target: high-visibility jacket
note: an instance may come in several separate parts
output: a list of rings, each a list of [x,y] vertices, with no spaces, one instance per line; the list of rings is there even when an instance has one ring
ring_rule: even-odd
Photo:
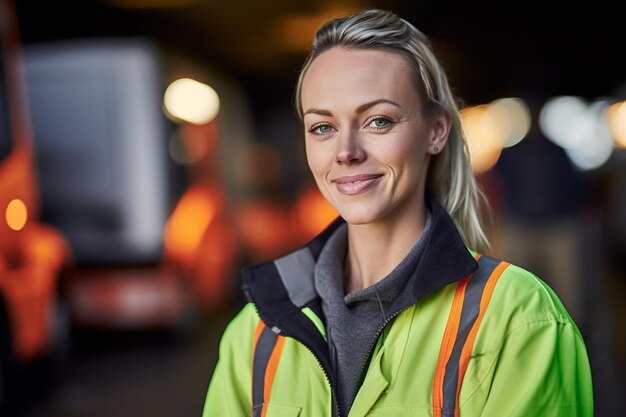
[[[420,278],[404,290],[413,292],[415,303],[387,320],[370,349],[369,360],[362,365],[363,381],[347,417],[384,416],[468,417],[473,416],[593,416],[591,372],[584,342],[578,329],[553,291],[535,275],[517,266],[469,251],[464,245],[447,213],[435,203],[431,209],[432,233],[418,266]],[[246,416],[321,417],[339,415],[321,305],[313,281],[313,271],[317,257],[328,237],[340,223],[339,219],[306,247],[285,257],[244,270],[244,289],[250,301],[227,327],[220,343],[219,358],[210,383],[202,417]]]

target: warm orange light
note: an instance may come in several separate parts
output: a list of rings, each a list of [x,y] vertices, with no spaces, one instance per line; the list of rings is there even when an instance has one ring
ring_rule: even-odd
[[[316,185],[312,185],[307,188],[298,198],[295,205],[293,218],[295,230],[301,230],[305,240],[309,240],[319,233],[335,219],[340,215],[335,209],[323,196]]]
[[[211,223],[202,241],[199,255],[195,258],[194,266],[195,290],[204,308],[213,309],[221,305],[222,301],[227,300],[233,287],[232,280],[236,276],[235,265],[235,259],[237,252],[237,243],[235,234],[231,224],[227,221],[221,220],[218,215]]]
[[[208,189],[201,186],[197,186],[186,191],[176,206],[165,227],[164,238],[165,249],[170,256],[187,266],[191,267],[197,250],[200,245],[204,233],[216,214],[217,202],[212,192]]]
[[[32,223],[27,230],[23,230],[22,240],[24,243],[24,250],[22,254],[25,263],[32,264],[38,263],[45,266],[52,274],[52,269],[60,268],[65,260],[69,259],[68,245],[64,238],[53,227],[39,223]]]
[[[268,199],[261,199],[245,203],[236,211],[236,223],[239,236],[255,262],[262,261],[280,256],[296,248],[296,242],[290,224],[290,207],[286,201],[276,201]]]
[[[525,101],[519,98],[512,97],[508,97],[495,100],[489,104],[489,112],[492,116],[491,118],[498,126],[503,142],[503,147],[510,147],[514,146],[526,137],[530,129],[531,123],[531,114]]]
[[[461,114],[463,129],[466,136],[472,169],[474,173],[479,174],[487,171],[493,167],[499,158],[501,153],[504,142],[504,138],[501,126],[494,118],[494,114],[489,111],[489,105],[480,105],[462,109]]]
[[[610,130],[616,144],[618,147],[626,148],[626,101],[621,101],[610,106],[607,111],[607,116]]]
[[[18,199],[14,199],[7,205],[6,212],[6,220],[9,227],[14,230],[17,231],[21,230],[25,225],[27,221],[28,217],[28,213],[27,208],[25,204],[22,200]]]

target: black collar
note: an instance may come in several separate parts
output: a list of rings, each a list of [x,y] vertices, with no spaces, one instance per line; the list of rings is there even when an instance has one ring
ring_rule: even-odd
[[[444,286],[457,281],[474,272],[478,266],[463,241],[453,221],[446,211],[434,197],[427,197],[426,203],[431,213],[432,230],[419,263],[413,275],[417,278],[410,281],[411,295],[415,301]],[[268,325],[280,328],[288,318],[299,313],[302,306],[295,305],[291,300],[288,290],[281,279],[274,260],[243,269],[243,289],[249,300],[255,303],[261,316]],[[321,233],[308,243],[306,247],[315,262],[328,239],[337,228],[345,222],[342,218],[338,218]],[[294,277],[294,279],[308,279],[308,277]]]

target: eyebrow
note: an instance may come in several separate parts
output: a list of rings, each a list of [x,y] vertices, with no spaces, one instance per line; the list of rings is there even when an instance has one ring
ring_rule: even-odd
[[[356,110],[357,113],[361,113],[366,110],[376,105],[384,103],[390,104],[401,109],[402,107],[401,105],[389,99],[381,98],[382,99],[377,99],[363,104],[359,106]],[[310,108],[303,113],[303,116],[309,114],[316,114],[324,116],[332,116],[332,112],[328,110],[322,109]]]

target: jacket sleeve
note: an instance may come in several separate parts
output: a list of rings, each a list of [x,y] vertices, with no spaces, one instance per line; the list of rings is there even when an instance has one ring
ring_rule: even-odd
[[[249,304],[237,315],[227,327],[220,342],[218,360],[210,381],[203,409],[203,417],[242,417],[251,415],[251,376],[252,348],[254,329],[259,320],[253,306]]]
[[[593,416],[593,399],[590,367],[584,342],[580,333],[571,321],[563,318],[555,318],[548,320],[539,320],[527,323],[512,330],[505,339],[499,351],[494,354],[487,377],[482,382],[476,393],[483,391],[482,395],[471,395],[467,402],[467,413],[463,413],[462,403],[460,416],[507,416],[578,417]],[[485,402],[482,404],[470,404],[476,401]]]

